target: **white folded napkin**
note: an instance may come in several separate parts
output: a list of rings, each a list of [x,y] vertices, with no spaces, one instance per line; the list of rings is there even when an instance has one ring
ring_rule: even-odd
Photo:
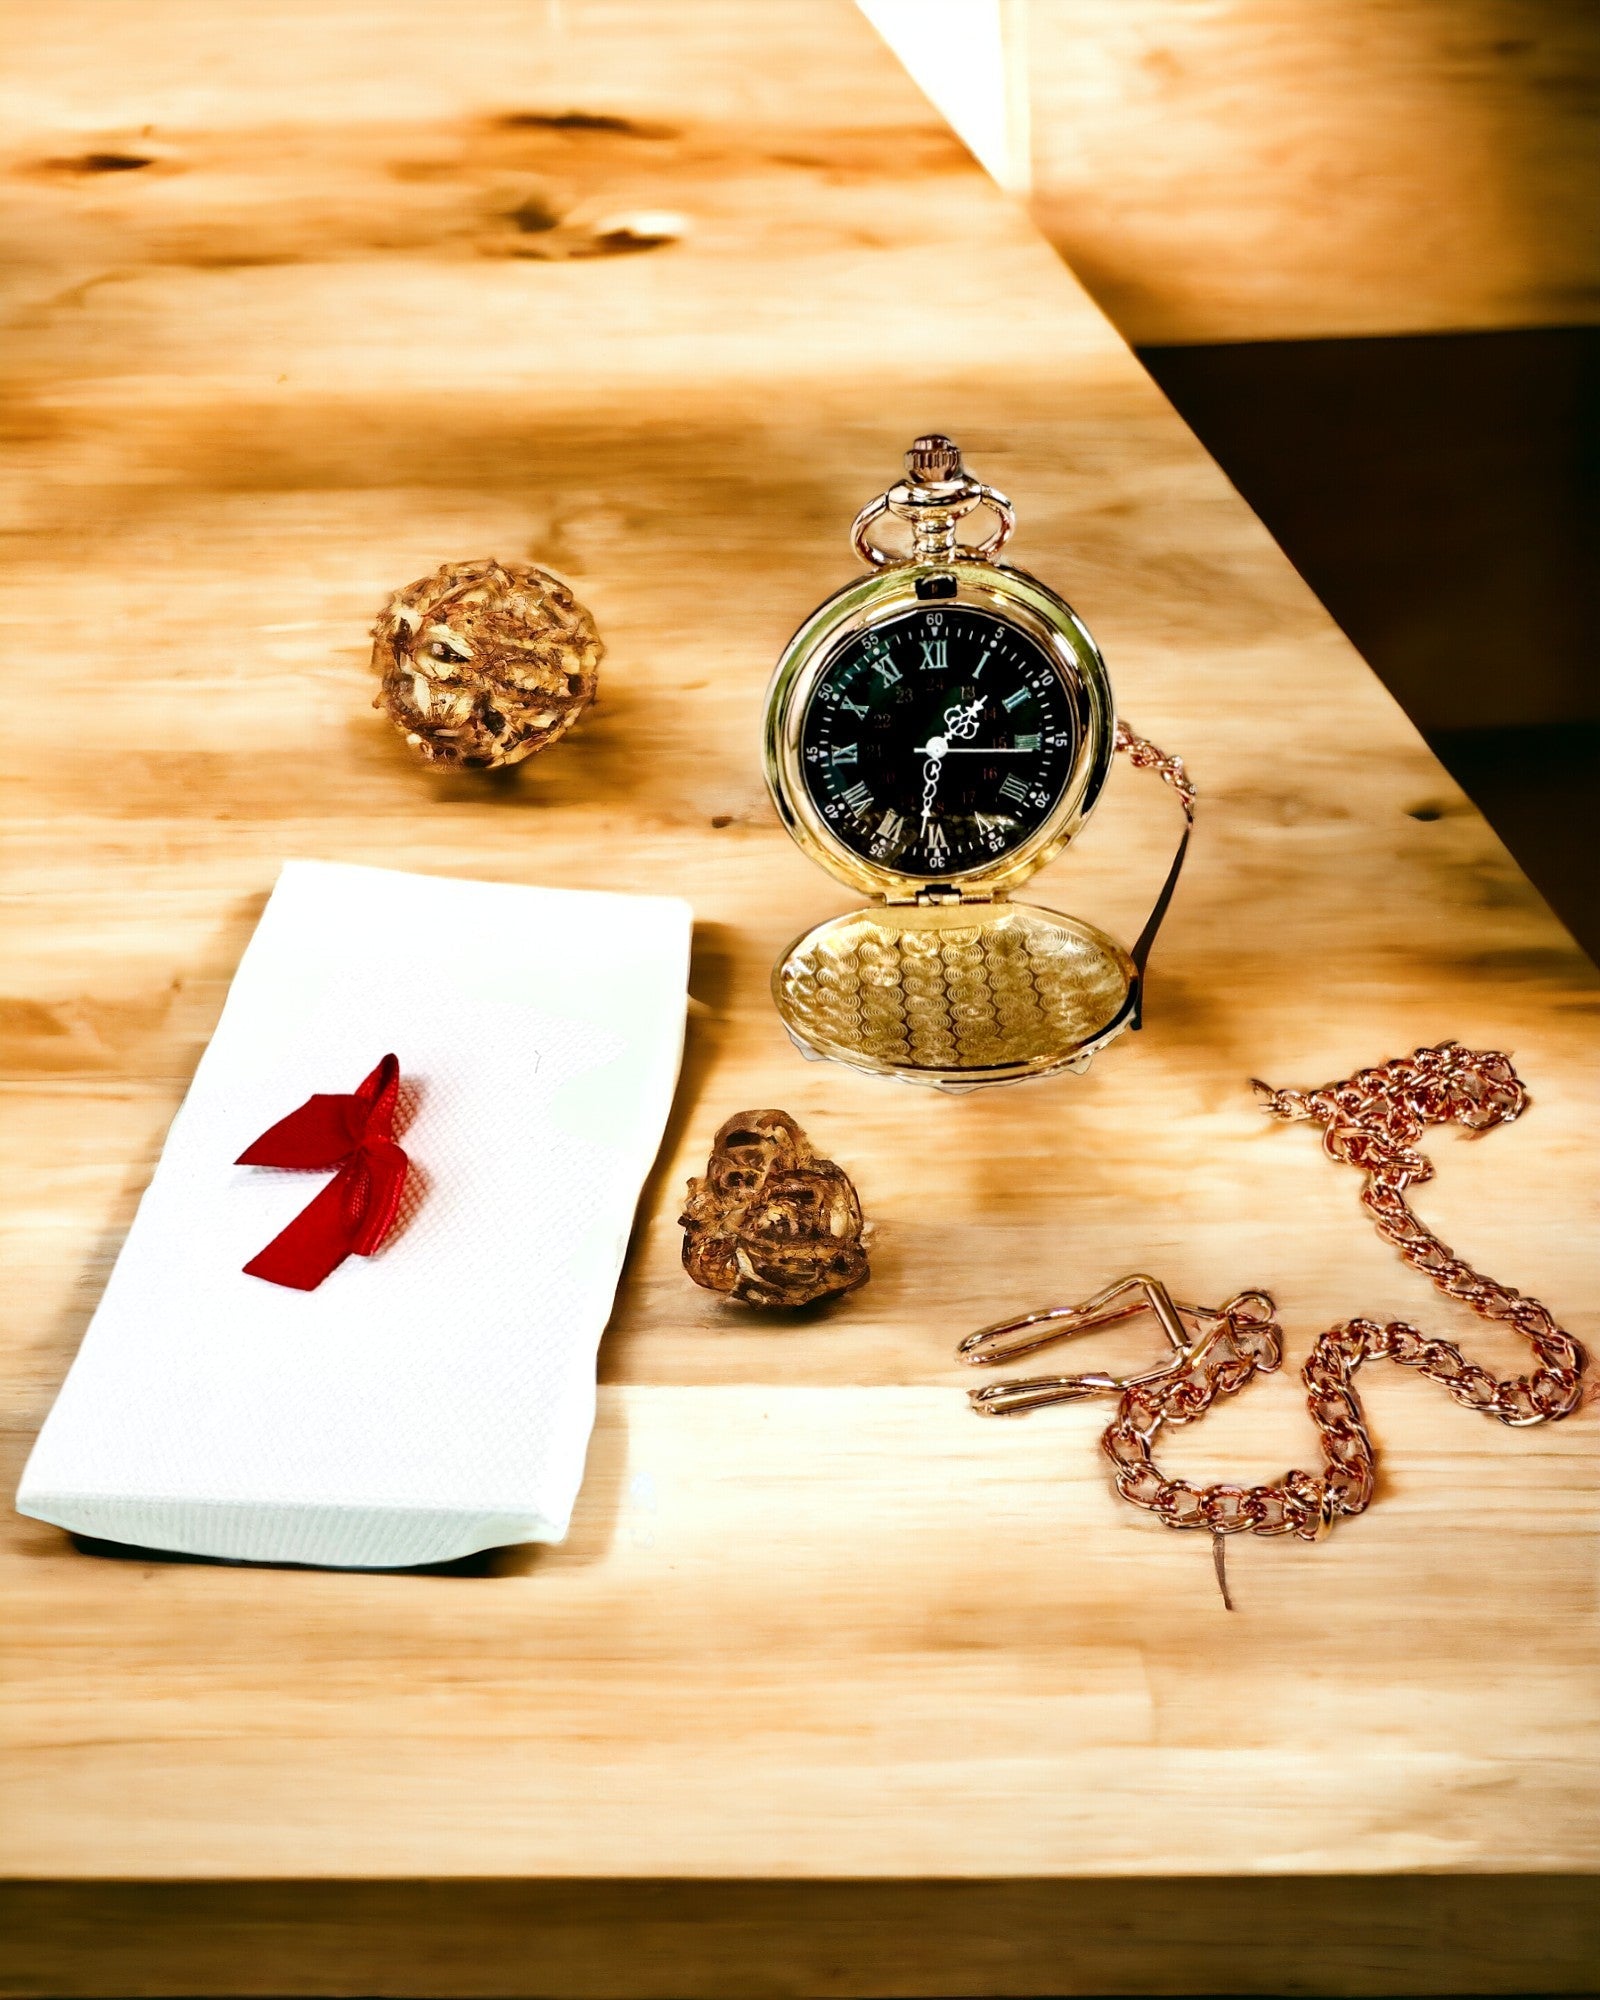
[[[610,1312],[639,1193],[660,1142],[682,1054],[691,912],[683,901],[451,880],[334,864],[294,862],[283,868],[80,1350],[25,1469],[17,1503],[21,1512],[100,1539],[231,1558],[361,1567],[436,1563],[502,1543],[563,1539],[579,1485],[594,1412],[596,1349]],[[412,1162],[397,1225],[373,1257],[350,1256],[315,1292],[293,1292],[241,1270],[327,1182],[331,1175],[233,1165],[246,1146],[316,1092],[351,1093],[391,1050],[403,1077],[395,1137]]]

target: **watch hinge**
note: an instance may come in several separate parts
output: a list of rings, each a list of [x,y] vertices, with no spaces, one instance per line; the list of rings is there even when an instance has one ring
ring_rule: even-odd
[[[933,884],[917,892],[914,900],[918,906],[946,906],[967,903],[990,903],[994,898],[987,892],[963,892],[958,886],[947,884]]]

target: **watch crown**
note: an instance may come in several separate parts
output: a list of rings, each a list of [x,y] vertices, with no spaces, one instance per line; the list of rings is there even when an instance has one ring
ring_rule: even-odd
[[[904,469],[910,480],[919,485],[941,484],[963,477],[963,468],[960,450],[950,438],[936,433],[916,438],[904,458]]]

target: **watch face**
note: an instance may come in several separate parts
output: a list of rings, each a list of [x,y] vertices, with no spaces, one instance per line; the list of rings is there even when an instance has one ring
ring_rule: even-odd
[[[813,805],[835,837],[855,854],[904,875],[935,879],[995,865],[1031,837],[1052,813],[1072,771],[1078,731],[1068,690],[1047,652],[1015,625],[994,614],[962,607],[917,607],[854,636],[833,655],[810,695],[801,731],[801,765]]]

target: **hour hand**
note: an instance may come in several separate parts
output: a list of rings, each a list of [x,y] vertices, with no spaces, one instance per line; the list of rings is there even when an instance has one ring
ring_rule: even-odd
[[[944,719],[947,738],[968,739],[977,732],[979,716],[985,704],[986,697],[980,694],[973,702],[964,706],[957,704],[947,710]]]

